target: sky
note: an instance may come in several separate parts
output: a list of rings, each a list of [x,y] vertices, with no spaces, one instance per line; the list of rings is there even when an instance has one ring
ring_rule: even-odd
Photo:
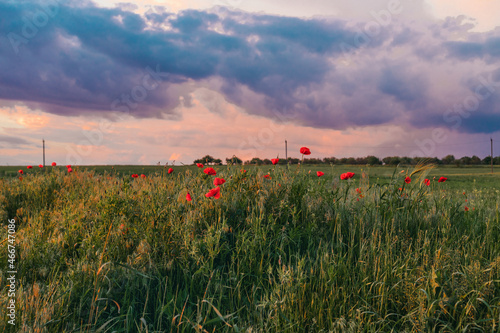
[[[299,147],[309,146],[313,157],[410,156],[485,156],[490,154],[490,138],[494,139],[494,156],[500,155],[500,26],[500,2],[496,0],[362,0],[356,1],[334,0],[274,0],[174,0],[102,1],[10,0],[0,2],[0,165],[35,165],[42,162],[42,140],[45,140],[47,162],[78,165],[113,164],[191,164],[193,160],[208,154],[223,160],[235,155],[243,159],[285,157],[284,141],[288,142],[288,156],[300,157]]]

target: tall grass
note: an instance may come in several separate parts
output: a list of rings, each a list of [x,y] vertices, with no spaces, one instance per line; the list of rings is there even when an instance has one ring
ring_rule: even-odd
[[[221,187],[221,198],[217,200],[203,196],[212,186],[213,179],[199,170],[176,174],[156,174],[142,180],[78,170],[71,174],[56,170],[0,183],[0,214],[2,225],[15,216],[17,223],[17,324],[14,330],[5,320],[0,321],[0,331],[25,332],[233,332],[245,331],[268,332],[409,332],[498,331],[500,318],[500,223],[498,209],[500,195],[496,189],[475,190],[465,194],[446,189],[448,184],[435,181],[428,187],[422,184],[429,170],[419,165],[413,172],[396,170],[389,184],[379,185],[364,174],[348,181],[316,176],[298,168],[271,167],[266,169],[271,178],[265,179],[261,168],[242,173],[238,167],[216,167],[219,176],[228,180]],[[7,275],[2,273],[0,307],[7,307]],[[7,254],[5,242],[0,251],[1,266],[6,268]],[[193,202],[185,201],[187,190],[192,194]],[[4,226],[0,239],[7,239],[7,230]],[[403,182],[406,175],[412,176],[411,184]]]

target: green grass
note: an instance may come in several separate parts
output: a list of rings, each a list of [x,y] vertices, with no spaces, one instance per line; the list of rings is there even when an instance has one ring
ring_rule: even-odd
[[[500,263],[499,174],[488,174],[488,168],[442,168],[417,170],[409,185],[402,180],[413,170],[382,167],[326,166],[305,166],[301,167],[215,167],[218,176],[226,179],[219,200],[203,196],[213,187],[213,178],[195,167],[174,167],[174,173],[168,175],[163,167],[80,167],[70,174],[62,167],[31,171],[20,180],[3,167],[4,176],[0,181],[0,220],[3,226],[0,240],[7,239],[7,219],[17,218],[17,324],[14,330],[4,320],[0,322],[0,331],[77,332],[206,332],[242,331],[273,332],[438,332],[471,331],[498,332],[500,317]],[[7,245],[2,241],[0,257],[2,267],[0,307],[7,307],[6,279]],[[349,181],[339,181],[339,173],[353,171],[357,175]],[[421,180],[435,177],[430,186],[422,185]],[[131,173],[146,174],[146,179],[129,177]],[[436,183],[440,175],[450,178],[446,183]],[[185,200],[188,189],[194,199],[191,203]],[[325,172],[325,177],[315,177],[317,169]],[[268,172],[271,179],[262,178]]]

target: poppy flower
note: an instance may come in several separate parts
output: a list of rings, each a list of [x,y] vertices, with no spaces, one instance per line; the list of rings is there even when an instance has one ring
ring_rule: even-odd
[[[198,168],[202,168],[205,166],[201,163],[196,163],[196,165]]]
[[[70,168],[71,168],[71,165],[68,165],[65,167]]]
[[[264,178],[268,179],[271,177],[269,176],[271,175],[267,174],[263,176]]]
[[[138,178],[138,174],[132,174],[131,177],[134,178]]]
[[[204,169],[204,173],[208,175],[216,175],[216,171],[212,168],[210,167],[208,167]]]
[[[56,162],[52,162],[51,166],[54,167],[57,165]]]
[[[20,175],[24,174],[23,170],[19,170],[18,173],[22,174]]]
[[[317,176],[320,177],[324,175],[325,174],[321,171],[317,171]]]
[[[192,201],[192,198],[189,192],[187,192],[186,197],[187,202],[188,201]]]
[[[271,159],[272,164],[275,165],[279,162],[279,158],[274,158],[276,159]]]
[[[21,177],[20,175],[19,180],[22,181],[23,179],[22,175]]]
[[[243,169],[241,171],[242,173],[246,173],[248,171]]]
[[[428,179],[424,179],[424,181],[423,181],[425,185],[430,186],[430,180]]]
[[[340,178],[342,179],[340,180],[344,180],[352,178],[355,174],[356,173],[348,172],[346,173],[341,174]]]
[[[68,173],[71,173],[73,171],[71,167],[67,168]]]
[[[217,176],[214,180],[213,185],[214,183],[214,187],[215,186],[221,185],[225,183],[225,180],[222,178],[217,178]]]
[[[213,189],[212,189],[207,193],[204,195],[208,198],[213,197],[216,199],[219,199],[220,197],[220,189],[221,188],[217,187]]]
[[[301,147],[300,149],[300,153],[304,155],[310,155],[311,153],[310,149],[306,147]]]
[[[444,182],[448,179],[445,177],[440,177],[438,181],[439,182]]]
[[[411,178],[410,177],[406,177],[405,179],[405,183],[409,184],[410,182],[411,184]]]
[[[170,174],[174,171],[173,168],[169,168],[168,170],[168,174]]]
[[[142,178],[146,178],[146,175],[142,174],[141,175]]]
[[[43,168],[43,165],[41,164],[40,163],[39,168]]]
[[[28,164],[27,169],[32,169],[33,168],[30,164],[29,166]]]
[[[356,188],[355,190],[359,195],[361,193],[361,189],[360,188]]]
[[[469,211],[469,209],[466,205],[465,207],[465,211]]]

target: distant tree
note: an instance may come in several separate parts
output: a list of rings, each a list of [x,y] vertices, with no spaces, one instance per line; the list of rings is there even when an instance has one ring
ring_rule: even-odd
[[[233,155],[234,156],[230,158],[226,158],[226,164],[240,165],[243,164],[242,160],[239,158]]]
[[[454,163],[455,162],[455,158],[454,155],[449,155],[445,156],[442,160],[443,164],[449,165]]]
[[[272,163],[272,161],[271,160],[266,158],[266,160],[265,158],[262,162],[262,164],[267,165],[271,165]]]
[[[482,160],[482,164],[489,165],[491,164],[491,156],[487,156]]]
[[[478,156],[474,155],[471,158],[470,164],[474,165],[478,165],[481,164],[481,160]]]
[[[216,164],[215,161],[216,161],[212,156],[208,155],[207,155],[199,159],[198,159],[193,162],[194,164],[199,163],[205,164],[208,165],[212,164]],[[220,161],[220,160],[221,159],[217,160]]]
[[[220,159],[214,159],[213,164],[216,165],[222,165],[222,160]]]
[[[323,158],[323,163],[330,164],[337,164],[338,162],[337,158],[333,157],[331,157],[325,158],[327,157]]]
[[[259,158],[258,157],[254,157],[252,160],[251,159],[249,164],[251,164],[262,165],[263,161]]]
[[[391,157],[386,157],[382,159],[383,163],[387,165],[396,165],[400,164],[401,160],[399,157],[395,156]]]
[[[378,157],[373,156],[369,155],[371,156],[367,156],[365,160],[366,160],[364,164],[373,165],[381,165],[382,163]]]
[[[460,158],[460,164],[465,165],[470,165],[472,160],[472,158],[467,156],[463,156],[465,157]]]

